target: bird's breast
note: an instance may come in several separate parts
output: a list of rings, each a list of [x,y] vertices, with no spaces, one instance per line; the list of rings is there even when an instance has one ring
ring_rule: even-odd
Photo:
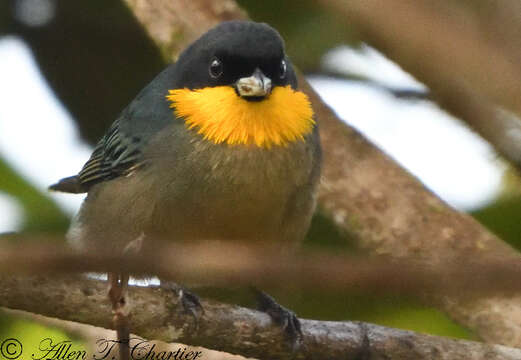
[[[309,183],[313,164],[313,152],[307,141],[299,141],[283,147],[261,148],[254,146],[215,144],[198,137],[178,134],[174,136],[175,145],[169,150],[169,156],[151,160],[150,172],[163,171],[162,182],[155,185],[156,206],[153,216],[152,231],[160,230],[158,236],[180,240],[215,238],[246,240],[276,240],[284,230],[287,216],[296,216],[288,212],[309,211],[294,205],[302,197],[309,198],[314,186]]]

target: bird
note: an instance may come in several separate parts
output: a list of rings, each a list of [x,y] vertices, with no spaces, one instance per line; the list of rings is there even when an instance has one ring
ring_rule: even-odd
[[[172,241],[180,242],[213,239],[293,246],[304,239],[314,211],[322,161],[318,125],[310,100],[298,87],[296,72],[285,51],[284,41],[278,32],[268,24],[249,21],[229,21],[218,24],[188,46],[179,56],[176,62],[169,65],[140,92],[121,113],[95,147],[91,156],[77,175],[64,178],[49,188],[55,192],[88,193],[67,234],[69,241],[81,249],[112,252],[122,252],[137,241],[142,247]]]

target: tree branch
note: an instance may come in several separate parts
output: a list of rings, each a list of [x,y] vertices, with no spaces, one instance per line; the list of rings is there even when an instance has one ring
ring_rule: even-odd
[[[256,311],[206,300],[201,300],[205,311],[197,327],[193,326],[193,319],[184,313],[177,297],[166,289],[131,287],[129,296],[132,313],[133,332],[145,338],[192,344],[257,358],[282,359],[369,359],[379,359],[398,358],[404,360],[411,359],[471,359],[475,358],[500,359],[521,359],[521,351],[517,349],[426,335],[363,323],[302,320],[304,339],[303,347],[293,355],[283,340],[283,334],[278,326],[273,326],[268,316]],[[78,276],[58,277],[25,277],[1,276],[0,281],[0,305],[38,313],[47,316],[104,327],[109,326],[111,309],[106,297],[106,283]]]

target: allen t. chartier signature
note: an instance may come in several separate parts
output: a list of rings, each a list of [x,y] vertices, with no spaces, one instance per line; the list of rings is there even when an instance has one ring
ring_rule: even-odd
[[[55,342],[50,338],[45,338],[40,343],[38,348],[39,352],[31,354],[32,360],[85,360],[89,359],[96,360],[114,360],[118,358],[117,345],[121,341],[106,339],[99,339],[96,343],[96,347],[90,357],[85,349],[79,349],[69,340]],[[155,343],[139,338],[132,338],[129,343],[130,349],[130,355],[132,360],[191,360],[202,359],[202,352],[190,350],[186,347],[180,347],[173,351],[157,351]]]

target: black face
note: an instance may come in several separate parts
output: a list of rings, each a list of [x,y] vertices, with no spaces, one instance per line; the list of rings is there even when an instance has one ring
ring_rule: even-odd
[[[232,21],[223,23],[210,30],[195,42],[181,54],[176,65],[176,72],[175,87],[194,89],[215,86],[227,85],[232,86],[241,78],[248,77],[252,75],[256,68],[260,69],[264,75],[271,79],[272,87],[290,85],[295,89],[297,85],[296,78],[291,64],[284,52],[283,40],[275,30],[266,24],[242,21]]]

